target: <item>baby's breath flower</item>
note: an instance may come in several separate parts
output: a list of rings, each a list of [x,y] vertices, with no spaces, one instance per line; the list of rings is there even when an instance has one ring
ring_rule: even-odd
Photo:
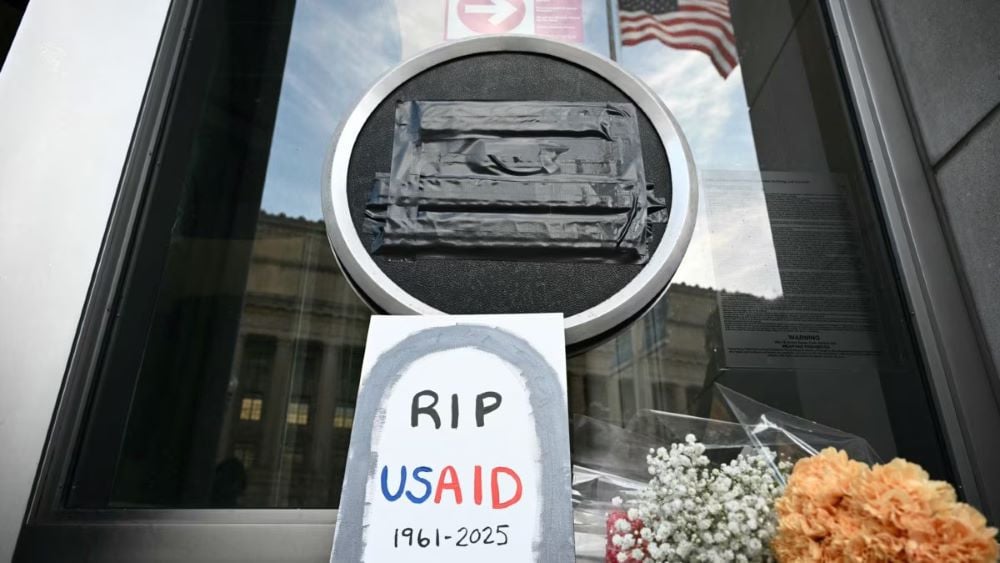
[[[714,468],[705,453],[706,447],[689,433],[682,442],[650,450],[647,463],[651,479],[627,512],[628,519],[623,518],[614,523],[618,533],[611,542],[622,549],[617,554],[618,561],[679,562],[739,561],[744,563],[772,561],[767,547],[776,530],[773,503],[782,492],[782,486],[772,471],[776,456],[768,450],[745,452],[728,463]],[[778,470],[787,473],[792,466],[786,461],[777,461]],[[641,522],[641,528],[634,530],[630,522]]]

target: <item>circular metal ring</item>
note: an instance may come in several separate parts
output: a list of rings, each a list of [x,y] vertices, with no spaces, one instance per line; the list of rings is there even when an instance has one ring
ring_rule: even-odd
[[[545,55],[577,65],[605,79],[629,97],[651,122],[665,149],[671,172],[671,206],[663,238],[643,269],[621,289],[603,302],[565,319],[567,346],[588,341],[616,328],[637,315],[663,294],[680,264],[693,232],[697,208],[697,179],[692,155],[676,121],[661,99],[644,84],[612,61],[573,45],[533,36],[513,35],[492,35],[452,42],[426,51],[397,66],[376,82],[363,96],[340,126],[329,155],[322,193],[322,206],[329,241],[336,257],[347,278],[364,299],[390,314],[446,314],[415,298],[400,287],[379,268],[362,243],[351,219],[347,192],[348,170],[351,154],[357,138],[370,115],[386,97],[413,77],[439,64],[465,56],[495,52],[518,52]]]

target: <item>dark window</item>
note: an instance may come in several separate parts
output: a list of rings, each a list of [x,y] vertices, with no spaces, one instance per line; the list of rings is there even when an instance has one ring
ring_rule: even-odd
[[[161,144],[161,171],[150,182],[135,243],[137,251],[124,283],[119,312],[98,377],[94,410],[86,428],[69,501],[72,506],[188,507],[211,506],[336,506],[348,433],[333,431],[334,414],[354,403],[369,312],[343,281],[328,245],[318,211],[289,217],[275,199],[292,201],[299,194],[318,195],[320,168],[314,169],[315,183],[299,184],[276,175],[277,159],[268,156],[286,148],[274,140],[290,33],[295,2],[222,2],[199,2],[187,54]]]
[[[319,194],[329,142],[352,105],[377,77],[411,54],[443,37],[443,30],[421,30],[410,0],[353,0],[318,2],[198,1],[156,152],[155,171],[140,189],[142,203],[116,299],[109,305],[113,322],[102,345],[67,497],[71,507],[337,507],[370,313],[343,278],[327,241]],[[935,477],[946,477],[944,457],[887,245],[818,2],[779,2],[763,11],[752,2],[732,2],[732,21],[741,64],[724,76],[706,55],[649,41],[619,49],[619,62],[662,96],[690,142],[702,184],[699,225],[684,262],[662,301],[613,339],[568,359],[570,411],[624,426],[644,408],[700,414],[695,400],[716,380],[782,410],[863,436],[886,458],[899,454],[924,465]],[[607,20],[588,17],[584,47],[607,54]],[[818,347],[785,352],[795,341],[816,341]],[[603,14],[604,0],[587,0],[593,14]]]
[[[666,342],[667,336],[667,330],[666,319],[669,306],[669,300],[665,299],[659,302],[652,310],[647,313],[643,319],[643,339],[645,351],[651,351],[655,349]]]
[[[349,429],[353,427],[354,408],[353,406],[344,405],[336,407],[334,416],[333,425],[335,428],[342,429]]]
[[[233,457],[237,459],[242,464],[245,469],[252,469],[256,460],[257,448],[255,444],[239,444],[234,447]]]
[[[240,386],[248,392],[263,393],[266,389],[267,384],[270,380],[274,369],[276,342],[274,337],[249,335],[244,338],[244,344],[242,364],[238,365],[237,380]]]
[[[633,355],[633,349],[632,336],[631,332],[625,332],[617,337],[614,342],[615,347],[614,368],[621,369],[631,362]]]
[[[309,403],[307,399],[301,398],[299,400],[293,401],[288,404],[288,407],[286,419],[287,424],[293,425],[306,426],[309,422]]]
[[[362,359],[363,361],[363,348],[355,346],[348,346],[338,348],[340,372],[346,374],[356,374],[356,376],[345,376],[340,379],[340,390],[338,395],[342,404],[353,404],[355,398],[359,387]]]

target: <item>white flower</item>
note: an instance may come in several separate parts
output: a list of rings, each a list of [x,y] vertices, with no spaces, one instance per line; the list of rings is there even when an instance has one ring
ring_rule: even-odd
[[[628,519],[644,523],[638,531],[632,531],[632,522],[622,519],[613,525],[621,533],[612,538],[613,543],[634,560],[651,562],[722,561],[762,562],[771,560],[766,547],[776,531],[776,519],[772,509],[774,501],[782,493],[782,486],[774,474],[775,456],[772,452],[748,449],[728,463],[714,466],[705,454],[706,448],[692,435],[686,435],[683,442],[651,450],[646,460],[651,481],[640,493],[635,506],[628,510]],[[784,461],[776,463],[780,470],[787,473],[792,466]]]

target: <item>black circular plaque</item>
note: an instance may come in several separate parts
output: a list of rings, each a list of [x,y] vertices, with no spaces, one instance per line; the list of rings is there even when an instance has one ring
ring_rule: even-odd
[[[425,53],[398,66],[369,91],[342,126],[331,157],[328,182],[324,189],[324,209],[331,245],[348,278],[362,296],[379,311],[396,314],[491,314],[561,312],[567,317],[567,344],[574,345],[602,338],[641,313],[663,293],[679,263],[693,227],[696,199],[695,178],[689,151],[672,117],[659,99],[640,82],[609,61],[572,46],[533,37],[497,36],[456,42]],[[396,104],[409,101],[487,101],[626,103],[635,105],[645,180],[669,209],[668,221],[650,226],[648,262],[641,264],[557,260],[533,261],[502,259],[435,258],[427,259],[380,255],[373,251],[373,232],[365,227],[365,212],[376,173],[389,171],[392,165]]]

